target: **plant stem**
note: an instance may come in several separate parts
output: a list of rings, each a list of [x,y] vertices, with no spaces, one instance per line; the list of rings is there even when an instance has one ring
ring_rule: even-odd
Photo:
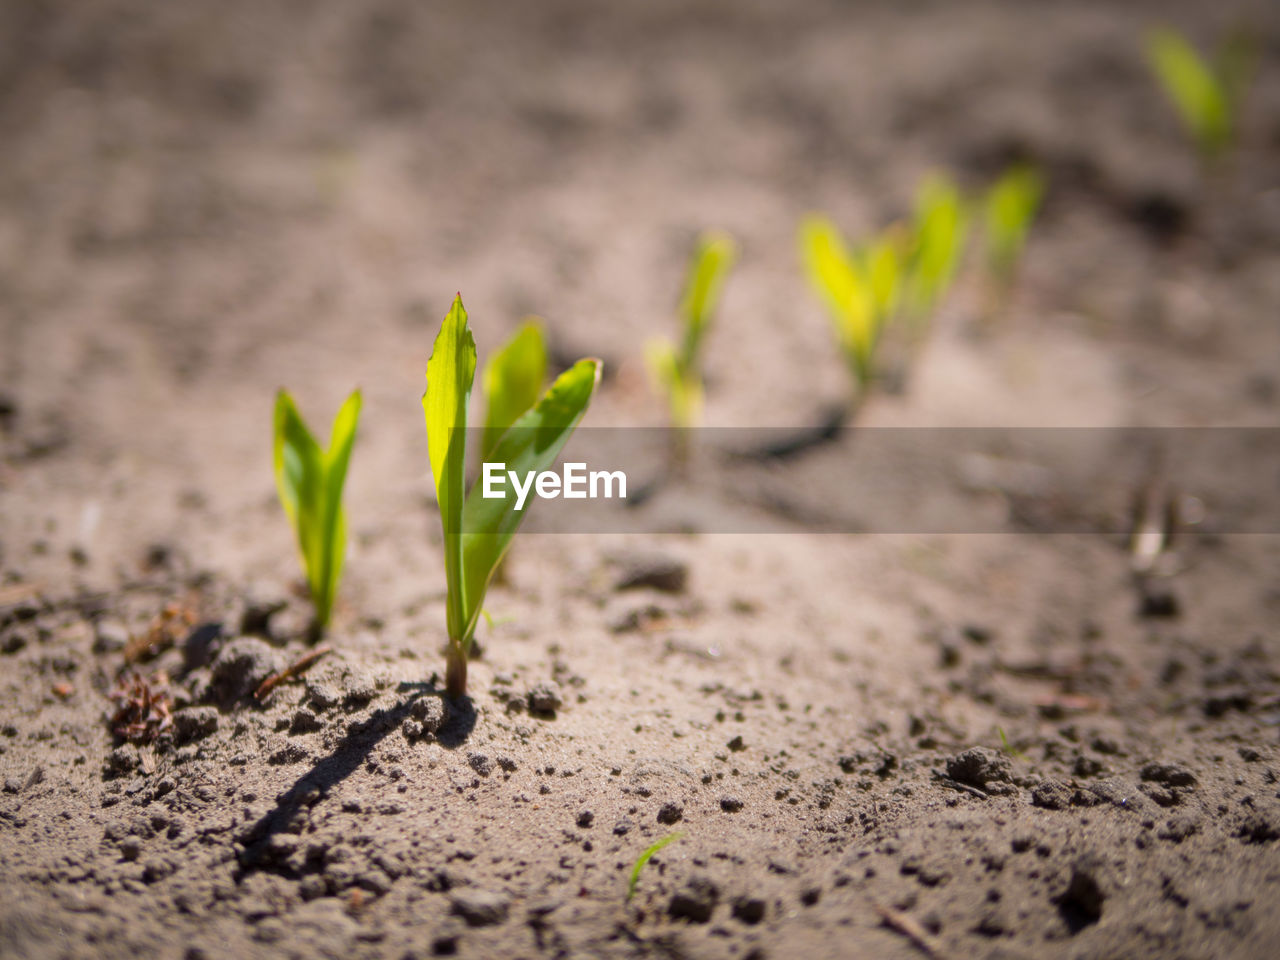
[[[450,639],[447,652],[445,690],[447,696],[453,700],[466,696],[467,666],[467,657],[465,645],[460,642]]]

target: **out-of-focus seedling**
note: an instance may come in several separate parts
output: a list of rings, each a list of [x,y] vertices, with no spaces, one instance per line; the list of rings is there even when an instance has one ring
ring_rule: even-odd
[[[493,450],[503,432],[538,401],[544,390],[548,366],[548,355],[542,323],[538,318],[529,318],[489,359],[485,366],[482,383],[486,407],[481,453],[482,461]]]
[[[910,250],[906,260],[903,299],[903,312],[911,327],[910,335],[917,343],[926,334],[933,314],[952,286],[965,250],[969,219],[962,193],[948,176],[941,174],[926,177],[917,191],[910,241]]]
[[[1239,109],[1253,75],[1256,56],[1255,46],[1246,32],[1237,31],[1228,35],[1212,60],[1203,59],[1184,36],[1171,28],[1162,26],[1150,29],[1144,39],[1144,51],[1148,64],[1194,144],[1203,166],[1212,168],[1234,144]]]
[[[644,867],[652,857],[668,845],[684,837],[684,832],[674,832],[663,837],[651,845],[642,852],[634,864],[629,877],[627,891],[626,900],[630,901],[634,896],[640,875]]]
[[[1037,168],[1028,164],[1015,164],[1005,171],[988,191],[983,201],[984,237],[984,256],[988,277],[997,310],[1005,303],[1013,287],[1032,224],[1041,204],[1045,187],[1044,178]]]
[[[1011,743],[1002,727],[996,728],[1001,744],[1001,751],[1013,759],[1022,760],[1028,760],[1027,755]]]
[[[465,486],[467,407],[474,378],[477,353],[460,295],[444,319],[426,368],[427,385],[423,400],[430,460],[444,534],[448,643],[446,665],[446,694],[454,699],[465,695],[468,654],[490,580],[524,517],[524,507],[518,507],[514,485],[503,485],[503,495],[485,498],[479,481],[467,496]],[[549,468],[584,414],[600,378],[600,360],[583,359],[559,376],[547,391],[501,434],[484,460],[505,465],[504,469],[527,477]]]
[[[342,502],[342,493],[361,408],[360,390],[354,391],[344,403],[334,421],[329,449],[322,450],[307,427],[288,393],[281,389],[277,395],[274,418],[274,469],[280,501],[294,527],[314,609],[316,631],[321,632],[328,624],[342,571],[346,544],[346,525]]]
[[[851,253],[837,227],[826,217],[812,214],[802,222],[800,230],[801,255],[810,285],[826,305],[833,324],[833,329],[851,375],[853,388],[845,419],[852,419],[869,391],[876,373],[875,358],[882,331],[898,309],[902,283],[902,234],[898,228],[890,227],[863,249]]]
[[[704,340],[720,298],[725,280],[737,257],[736,244],[730,235],[719,231],[708,231],[701,236],[691,260],[683,296],[679,308],[682,330],[679,345],[661,338],[646,344],[646,361],[654,387],[666,397],[674,439],[672,452],[674,466],[682,465],[687,457],[686,430],[697,422],[702,409],[703,387],[701,355]]]

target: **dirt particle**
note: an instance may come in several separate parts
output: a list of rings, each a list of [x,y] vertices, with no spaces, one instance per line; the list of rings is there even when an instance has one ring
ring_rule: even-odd
[[[296,743],[286,743],[268,756],[268,762],[273,765],[282,765],[302,762],[308,759],[310,755],[306,748]]]
[[[582,809],[577,815],[575,822],[577,827],[582,828],[589,828],[592,824],[594,820],[594,813],[588,809]]]
[[[1050,810],[1061,810],[1066,808],[1070,805],[1072,790],[1065,784],[1056,780],[1046,780],[1032,789],[1032,802],[1034,806]]]
[[[437,733],[444,723],[447,715],[446,702],[439,696],[424,696],[414,701],[410,707],[410,716],[421,724],[423,735]]]
[[[307,700],[312,709],[318,712],[324,712],[337,706],[342,700],[342,694],[335,686],[322,682],[308,682],[306,686]]]
[[[1280,839],[1280,817],[1271,812],[1257,811],[1248,816],[1237,831],[1237,835],[1247,843],[1258,844],[1270,842]]]
[[[742,735],[737,735],[730,740],[727,744],[728,749],[733,752],[740,752],[745,750],[746,748]]]
[[[474,771],[482,776],[489,776],[493,770],[494,764],[492,760],[486,755],[475,752],[472,752],[467,755],[467,760],[468,764]]]
[[[1112,777],[1090,786],[1087,791],[1100,800],[1121,808],[1142,812],[1151,810],[1150,803],[1134,783],[1121,777]]]
[[[544,682],[536,685],[529,690],[527,694],[528,710],[533,714],[547,716],[554,715],[562,706],[562,698],[557,684]]]
[[[758,897],[740,896],[735,898],[731,906],[731,911],[734,918],[747,925],[756,925],[764,919],[766,908],[765,900]]]
[[[946,766],[947,775],[959,783],[977,787],[988,792],[1009,792],[1013,788],[1003,786],[1011,784],[1013,777],[1012,767],[1008,758],[993,750],[981,747],[975,747],[964,751],[948,759]]]
[[[451,912],[460,917],[471,927],[481,927],[497,925],[507,920],[511,898],[507,894],[476,888],[464,888],[450,892],[449,896]]]
[[[323,729],[324,723],[314,710],[305,705],[299,707],[292,716],[289,726],[289,733],[294,734],[303,734]]]
[[[1170,585],[1162,583],[1148,583],[1144,584],[1140,592],[1139,615],[1144,618],[1161,619],[1172,619],[1180,616],[1181,608],[1177,595]]]
[[[668,914],[674,919],[685,919],[695,923],[709,923],[719,898],[719,888],[710,878],[703,876],[694,876],[681,889],[674,894],[668,907]]]
[[[1006,932],[1008,924],[1001,909],[993,908],[985,912],[977,924],[973,928],[973,932],[986,937],[994,938],[1003,936]]]
[[[457,954],[462,933],[455,923],[444,923],[435,931],[432,938],[431,949],[432,954],[438,956],[452,956]],[[411,955],[406,954],[405,960]]]
[[[125,648],[130,639],[129,631],[120,620],[112,618],[104,618],[96,623],[94,631],[95,637],[92,649],[94,653],[101,654],[115,653]]]
[[[630,819],[623,817],[616,822],[612,831],[614,835],[623,836],[630,832],[634,828],[634,824]]]
[[[741,811],[744,806],[743,801],[736,796],[730,795],[722,796],[719,802],[721,810],[728,813],[735,813]]]
[[[1087,855],[1073,863],[1071,876],[1066,889],[1056,899],[1059,911],[1072,935],[1101,920],[1103,912],[1103,906],[1107,896],[1103,886],[1101,860],[1093,856]]]
[[[683,819],[684,811],[683,805],[674,801],[668,801],[661,806],[657,814],[656,820],[660,823],[666,825],[674,824]]]
[[[131,745],[125,744],[112,750],[106,759],[104,766],[104,779],[110,779],[124,775],[133,771],[139,766],[140,761],[137,749]]]
[[[344,687],[343,700],[343,707],[348,710],[357,709],[367,704],[377,696],[378,690],[378,685],[375,678],[371,674],[364,672],[358,672],[347,677]]]
[[[631,589],[648,588],[670,593],[682,593],[687,586],[688,566],[684,561],[666,554],[643,552],[631,552],[617,559],[621,570],[615,581],[615,590],[622,591]]]
[[[1185,767],[1174,764],[1152,762],[1145,765],[1141,771],[1141,778],[1145,781],[1151,781],[1174,787],[1190,787],[1195,785],[1197,781],[1193,773]]]
[[[1179,843],[1198,832],[1199,818],[1193,814],[1186,814],[1169,819],[1164,827],[1157,832],[1158,838],[1176,843]]]
[[[215,733],[218,727],[219,715],[215,707],[208,706],[198,706],[181,710],[174,714],[174,722],[175,738],[178,743],[186,743],[201,739]]]
[[[231,641],[222,648],[213,662],[208,683],[198,699],[207,702],[212,702],[228,707],[237,702],[248,698],[265,679],[283,668],[283,663],[278,652],[260,640],[252,637],[241,637]]]

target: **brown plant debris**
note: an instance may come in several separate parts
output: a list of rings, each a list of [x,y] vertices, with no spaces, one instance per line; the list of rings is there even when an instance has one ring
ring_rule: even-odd
[[[133,664],[152,659],[171,647],[194,626],[199,617],[192,597],[186,600],[168,603],[152,621],[144,633],[132,637],[124,649],[125,664]]]
[[[161,671],[149,677],[136,673],[126,673],[119,680],[118,685],[108,696],[117,706],[110,720],[111,729],[116,736],[134,743],[149,743],[173,726],[172,698],[168,691],[168,677]]]
[[[257,688],[254,695],[259,702],[264,701],[279,684],[301,674],[322,657],[332,650],[327,646],[320,646],[304,655],[283,670],[266,678]]]

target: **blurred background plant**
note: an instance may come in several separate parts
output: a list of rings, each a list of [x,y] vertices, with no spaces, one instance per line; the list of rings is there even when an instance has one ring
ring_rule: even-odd
[[[1236,143],[1240,109],[1256,69],[1258,53],[1253,34],[1242,28],[1231,30],[1223,38],[1210,58],[1202,57],[1184,35],[1166,25],[1149,29],[1142,43],[1147,63],[1194,145],[1203,168],[1208,174],[1216,170]]]
[[[678,310],[681,326],[681,337],[678,344],[662,338],[651,340],[645,350],[646,363],[653,386],[667,401],[672,432],[671,466],[675,471],[684,467],[688,457],[688,429],[700,420],[703,400],[703,377],[701,360],[704,340],[721,296],[726,279],[737,258],[737,246],[732,237],[723,231],[711,230],[700,235],[690,263],[684,291]]]

